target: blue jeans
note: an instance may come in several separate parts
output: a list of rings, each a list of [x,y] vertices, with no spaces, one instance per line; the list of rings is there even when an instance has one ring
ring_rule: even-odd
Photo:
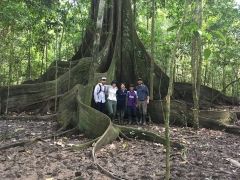
[[[105,103],[99,102],[98,103],[97,102],[95,106],[96,110],[97,110],[103,113],[104,113],[105,107]]]
[[[136,111],[137,113],[136,106],[129,106],[127,107],[128,113],[128,115],[129,117],[136,116]]]

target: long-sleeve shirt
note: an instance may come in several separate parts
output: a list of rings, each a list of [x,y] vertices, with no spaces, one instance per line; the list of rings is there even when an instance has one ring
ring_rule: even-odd
[[[94,98],[95,102],[100,102],[105,103],[106,99],[105,98],[106,86],[101,83],[99,83],[95,86],[94,93]]]
[[[113,88],[113,86],[109,85],[107,85],[108,98],[106,98],[113,101],[117,101],[116,94],[116,93],[118,89],[117,87]]]
[[[138,95],[138,100],[141,101],[147,100],[147,96],[149,96],[149,91],[146,85],[138,85],[137,87],[136,85],[137,97]]]

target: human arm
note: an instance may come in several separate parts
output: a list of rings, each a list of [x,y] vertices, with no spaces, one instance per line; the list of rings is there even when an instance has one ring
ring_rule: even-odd
[[[126,91],[126,92],[125,105],[126,105],[125,108],[127,108],[128,102],[128,93],[130,92]]]
[[[112,85],[104,85],[105,87],[105,92],[108,93],[109,89],[109,87]]]
[[[147,101],[146,99],[147,104],[149,104],[149,100],[150,98],[151,97],[147,96]]]
[[[120,94],[119,90],[117,90],[116,93],[116,98],[118,99],[119,94]]]
[[[137,91],[134,91],[136,95],[136,107],[138,107],[138,98]]]
[[[147,98],[146,103],[149,104],[149,98],[150,100],[149,91],[147,87],[147,86],[145,86],[146,90]]]
[[[94,99],[95,103],[98,103],[99,102],[98,97],[98,92],[100,91],[100,87],[99,84],[97,84],[94,89]]]

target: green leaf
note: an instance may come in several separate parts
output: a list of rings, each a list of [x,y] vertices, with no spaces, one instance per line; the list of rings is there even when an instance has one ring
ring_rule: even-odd
[[[200,37],[201,35],[202,37],[203,32],[201,30],[197,30],[197,31]]]
[[[173,26],[168,28],[167,31],[172,31],[179,28],[179,25],[175,25]]]
[[[204,54],[203,52],[205,60],[207,60],[211,54],[211,50],[209,49],[204,49]]]
[[[212,38],[212,35],[210,34],[205,34],[207,33],[203,34],[203,36],[205,36],[208,40]]]
[[[214,33],[215,33],[221,37],[221,38],[224,42],[226,45],[226,38],[220,31],[216,31],[215,29]]]
[[[197,31],[193,31],[194,36],[199,37],[203,34],[202,33],[200,30],[195,30]]]
[[[200,31],[202,31],[202,35],[208,39],[209,41],[212,37],[212,35],[207,33],[203,30]]]

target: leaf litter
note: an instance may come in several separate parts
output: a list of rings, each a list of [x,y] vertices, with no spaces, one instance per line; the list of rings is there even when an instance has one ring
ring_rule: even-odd
[[[92,161],[91,153],[92,147],[79,151],[69,152],[71,151],[64,151],[65,147],[70,147],[79,145],[90,140],[82,134],[75,134],[77,135],[57,137],[31,144],[26,147],[15,147],[0,151],[0,175],[1,179],[8,180],[22,179],[26,180],[39,179],[70,180],[79,178],[83,179],[102,180],[106,180],[111,179],[100,172]],[[239,161],[240,163],[240,147],[239,136],[234,135],[219,131],[210,130],[202,128],[196,131],[188,127],[181,127],[171,126],[170,131],[171,139],[183,144],[186,147],[182,149],[171,148],[170,160],[171,168],[171,179],[175,180],[191,180],[224,179],[239,180],[240,174]],[[165,167],[165,155],[166,151],[164,145],[139,139],[134,136],[134,131],[129,134],[133,141],[129,141],[121,138],[105,146],[96,154],[98,163],[109,171],[115,175],[124,179],[139,179],[160,180],[164,179]],[[48,122],[44,121],[29,121],[9,120],[6,122],[0,120],[0,131],[1,147],[13,143],[24,141],[39,136],[43,137],[57,132],[56,123],[55,121]],[[133,127],[155,132],[157,134],[164,136],[164,126],[153,124],[149,126],[130,125]]]

